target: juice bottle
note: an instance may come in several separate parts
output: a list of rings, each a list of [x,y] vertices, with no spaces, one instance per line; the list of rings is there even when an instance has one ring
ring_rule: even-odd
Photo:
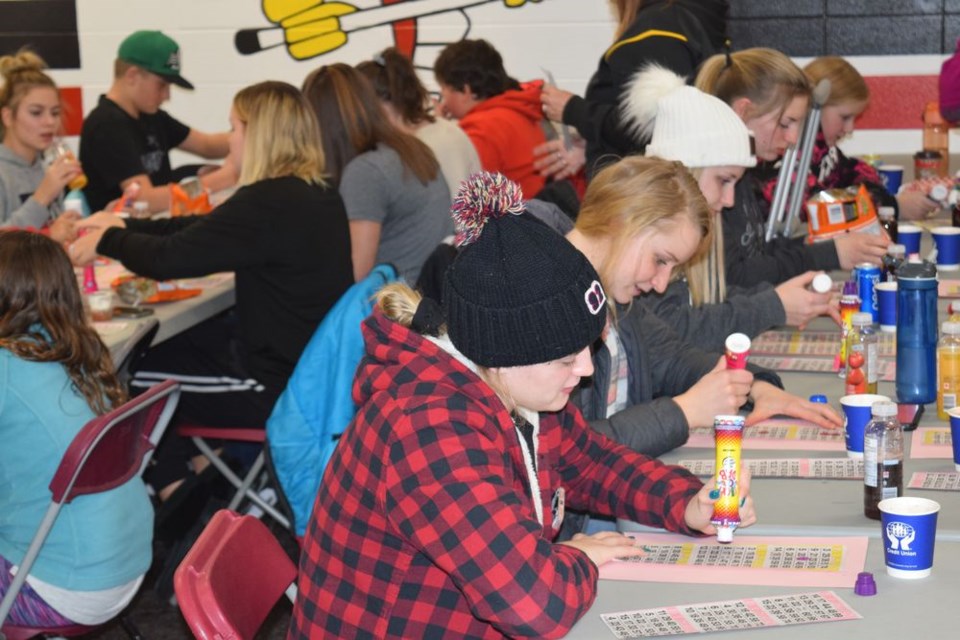
[[[897,416],[897,404],[883,401],[872,404],[872,420],[864,427],[864,513],[868,518],[880,520],[879,502],[885,499],[903,495],[903,432]]]
[[[845,378],[846,372],[847,343],[849,333],[852,326],[852,315],[859,310],[860,304],[860,299],[856,292],[856,282],[847,281],[844,285],[839,305],[840,309],[841,323],[841,340],[839,358],[839,375]]]
[[[873,321],[872,314],[865,312],[858,312],[853,315],[851,331],[848,336],[847,347],[846,394],[876,394],[878,381],[878,338],[872,327]]]
[[[948,321],[943,323],[941,329],[942,335],[937,348],[937,366],[938,378],[937,407],[938,417],[944,421],[949,421],[948,411],[957,406],[958,392],[960,388],[960,323]]]

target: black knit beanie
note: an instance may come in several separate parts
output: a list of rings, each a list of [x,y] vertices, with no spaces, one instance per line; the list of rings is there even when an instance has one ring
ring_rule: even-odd
[[[606,322],[606,300],[599,277],[584,255],[561,235],[524,211],[521,189],[502,175],[483,172],[473,175],[463,183],[453,203],[453,214],[457,227],[457,244],[462,249],[445,276],[443,301],[449,337],[458,350],[478,365],[486,367],[510,367],[544,363],[578,353],[598,338]]]

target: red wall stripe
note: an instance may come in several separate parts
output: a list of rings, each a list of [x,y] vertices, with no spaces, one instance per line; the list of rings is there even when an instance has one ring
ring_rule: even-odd
[[[922,129],[922,112],[927,102],[939,100],[938,75],[923,75],[921,76],[867,76],[865,79],[870,89],[870,102],[868,107],[857,121],[856,125],[858,129]]]
[[[76,136],[80,134],[84,113],[82,102],[82,90],[78,87],[60,87],[61,102],[63,107],[62,112],[62,120],[64,131],[64,135],[71,136]]]

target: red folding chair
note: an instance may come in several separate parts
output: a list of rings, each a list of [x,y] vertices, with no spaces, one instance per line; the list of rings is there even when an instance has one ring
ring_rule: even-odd
[[[265,455],[262,449],[243,478],[236,474],[206,440],[222,440],[247,443],[258,443],[266,447],[266,430],[246,427],[228,428],[220,428],[191,424],[182,424],[175,429],[178,436],[190,438],[201,453],[236,490],[226,509],[237,511],[244,500],[249,500],[286,529],[292,530],[291,520],[287,515],[282,513],[272,504],[266,502],[254,486],[257,479],[265,470]]]
[[[51,503],[40,523],[7,593],[0,604],[0,625],[7,640],[21,640],[42,634],[73,636],[90,632],[94,627],[79,625],[46,629],[3,625],[16,598],[63,506],[78,496],[102,492],[118,487],[143,471],[175,410],[180,391],[177,382],[165,381],[107,413],[91,420],[79,431],[65,452],[49,486],[52,496]]]
[[[226,509],[216,512],[175,572],[174,587],[179,607],[194,636],[201,640],[252,639],[278,601],[285,593],[291,601],[295,598],[297,568],[269,530],[261,521],[251,516],[242,516]]]

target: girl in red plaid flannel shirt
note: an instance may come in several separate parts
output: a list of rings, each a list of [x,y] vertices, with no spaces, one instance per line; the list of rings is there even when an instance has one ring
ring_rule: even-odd
[[[500,176],[480,174],[465,184],[453,206],[458,222],[458,244],[465,247],[446,274],[443,309],[399,284],[380,292],[375,313],[362,325],[367,353],[358,370],[353,394],[360,408],[326,469],[304,543],[297,597],[289,637],[455,638],[560,637],[588,610],[595,598],[598,566],[614,558],[644,553],[617,532],[604,532],[554,545],[565,506],[618,516],[688,534],[713,533],[711,489],[685,471],[633,452],[592,431],[567,399],[582,377],[592,373],[589,345],[598,338],[606,323],[606,298],[597,273],[584,256],[558,234],[524,212],[518,189]],[[746,525],[756,520],[749,497],[741,513]]]

